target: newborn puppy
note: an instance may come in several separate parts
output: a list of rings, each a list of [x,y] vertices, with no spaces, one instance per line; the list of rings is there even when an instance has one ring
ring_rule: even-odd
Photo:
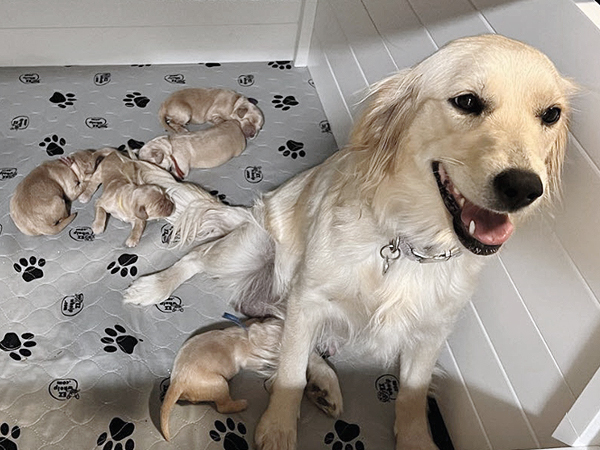
[[[246,138],[254,138],[262,127],[264,122],[263,115],[259,108],[242,95],[231,90],[204,88],[189,88],[175,92],[162,103],[159,112],[159,118],[166,130],[179,133],[187,131],[185,125],[189,123],[201,124],[207,122],[211,122],[216,125],[226,120],[233,120],[238,122]]]
[[[147,220],[151,220],[167,217],[174,211],[174,204],[161,187],[143,182],[141,173],[146,170],[161,170],[150,164],[142,161],[136,161],[122,155],[117,151],[113,151],[100,163],[89,184],[81,197],[81,201],[85,202],[89,200],[99,185],[103,184],[103,191],[101,196],[95,204],[95,219],[92,226],[93,234],[99,234],[104,231],[109,214],[132,225],[132,231],[125,243],[127,247],[133,247],[138,244],[145,228]]]
[[[139,151],[138,155],[139,159],[153,163],[170,172],[174,176],[180,180],[186,177],[189,173],[190,168],[212,168],[223,164],[232,158],[240,155],[246,147],[246,139],[237,121],[227,120],[207,129],[191,133],[176,134],[156,137],[144,145]]]
[[[214,402],[218,413],[229,414],[244,410],[247,406],[247,400],[234,400],[230,397],[228,381],[243,369],[254,370],[270,376],[274,371],[279,351],[279,346],[283,321],[275,318],[262,319],[250,319],[241,326],[235,326],[220,330],[215,330],[196,335],[185,342],[175,358],[170,384],[165,396],[160,413],[161,430],[166,440],[170,440],[169,419],[172,408],[178,400],[193,402]]]
[[[82,150],[56,160],[45,162],[31,171],[18,185],[10,201],[10,215],[17,228],[26,235],[55,235],[64,229],[76,217],[76,213],[70,213],[71,202],[81,195],[102,158],[113,149],[107,149],[96,150]]]

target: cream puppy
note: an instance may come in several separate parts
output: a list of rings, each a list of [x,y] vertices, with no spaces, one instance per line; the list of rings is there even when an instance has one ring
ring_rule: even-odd
[[[201,124],[207,122],[218,124],[226,120],[233,120],[238,122],[246,138],[254,138],[262,127],[264,122],[263,115],[259,108],[242,95],[231,90],[204,88],[189,88],[175,92],[162,103],[159,112],[159,118],[166,130],[178,133],[187,131],[185,125],[189,123]]]
[[[153,170],[153,165],[140,161],[136,161],[122,155],[117,151],[113,151],[100,163],[87,188],[81,197],[82,202],[88,201],[99,185],[103,184],[103,191],[101,196],[95,204],[95,218],[92,229],[95,234],[101,234],[105,229],[108,213],[113,216],[132,225],[132,231],[126,242],[126,247],[133,247],[138,244],[146,225],[146,221],[156,219],[168,217],[174,211],[174,204],[161,187],[143,182],[141,173],[145,170]]]
[[[172,408],[179,399],[195,403],[204,402],[213,402],[220,413],[227,414],[243,411],[247,406],[247,400],[233,400],[230,396],[228,381],[243,369],[256,371],[271,376],[276,365],[283,323],[280,319],[270,318],[265,320],[251,319],[241,326],[235,326],[220,330],[214,330],[199,334],[187,340],[177,354],[172,371],[170,385],[166,393],[160,412],[161,430],[166,440],[170,440],[169,419]]]
[[[73,221],[77,214],[70,212],[71,202],[81,195],[99,163],[112,149],[82,150],[56,160],[45,162],[31,171],[18,185],[10,201],[10,215],[17,228],[23,233],[29,235],[55,235],[64,229],[67,225]]]
[[[144,145],[139,151],[138,155],[139,159],[153,163],[168,171],[180,181],[188,175],[191,168],[210,168],[220,166],[232,158],[240,155],[246,148],[246,138],[240,127],[239,122],[227,120],[209,128],[195,132],[168,135],[156,137]]]

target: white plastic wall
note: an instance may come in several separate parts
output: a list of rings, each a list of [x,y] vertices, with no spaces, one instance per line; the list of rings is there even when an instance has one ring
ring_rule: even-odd
[[[361,97],[367,85],[396,70],[416,63],[450,40],[463,36],[495,32],[527,42],[546,52],[564,74],[575,79],[584,89],[575,102],[572,135],[564,177],[564,202],[553,213],[540,217],[518,231],[498,257],[491,257],[473,301],[465,310],[439,361],[448,375],[438,382],[440,405],[456,448],[460,450],[547,448],[562,446],[551,435],[600,365],[600,239],[597,234],[600,224],[600,56],[600,31],[571,0],[319,0],[309,60],[309,66],[338,143],[345,143],[357,110],[354,106]]]

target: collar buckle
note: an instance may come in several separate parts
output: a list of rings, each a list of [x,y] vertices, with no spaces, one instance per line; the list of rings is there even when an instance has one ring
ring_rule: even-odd
[[[390,267],[391,263],[403,256],[409,259],[422,264],[427,263],[445,262],[452,258],[461,254],[460,249],[451,249],[440,254],[430,255],[417,251],[410,245],[406,239],[400,236],[398,236],[381,248],[379,253],[383,261],[383,276],[387,273]]]

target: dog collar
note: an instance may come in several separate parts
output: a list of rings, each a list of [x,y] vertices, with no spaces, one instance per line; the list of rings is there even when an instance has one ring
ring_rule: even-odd
[[[383,260],[383,276],[388,272],[391,263],[402,257],[421,263],[427,263],[444,262],[454,257],[458,256],[462,253],[460,249],[450,249],[443,253],[430,255],[424,253],[416,250],[404,237],[398,236],[385,245],[380,250],[380,256]]]

